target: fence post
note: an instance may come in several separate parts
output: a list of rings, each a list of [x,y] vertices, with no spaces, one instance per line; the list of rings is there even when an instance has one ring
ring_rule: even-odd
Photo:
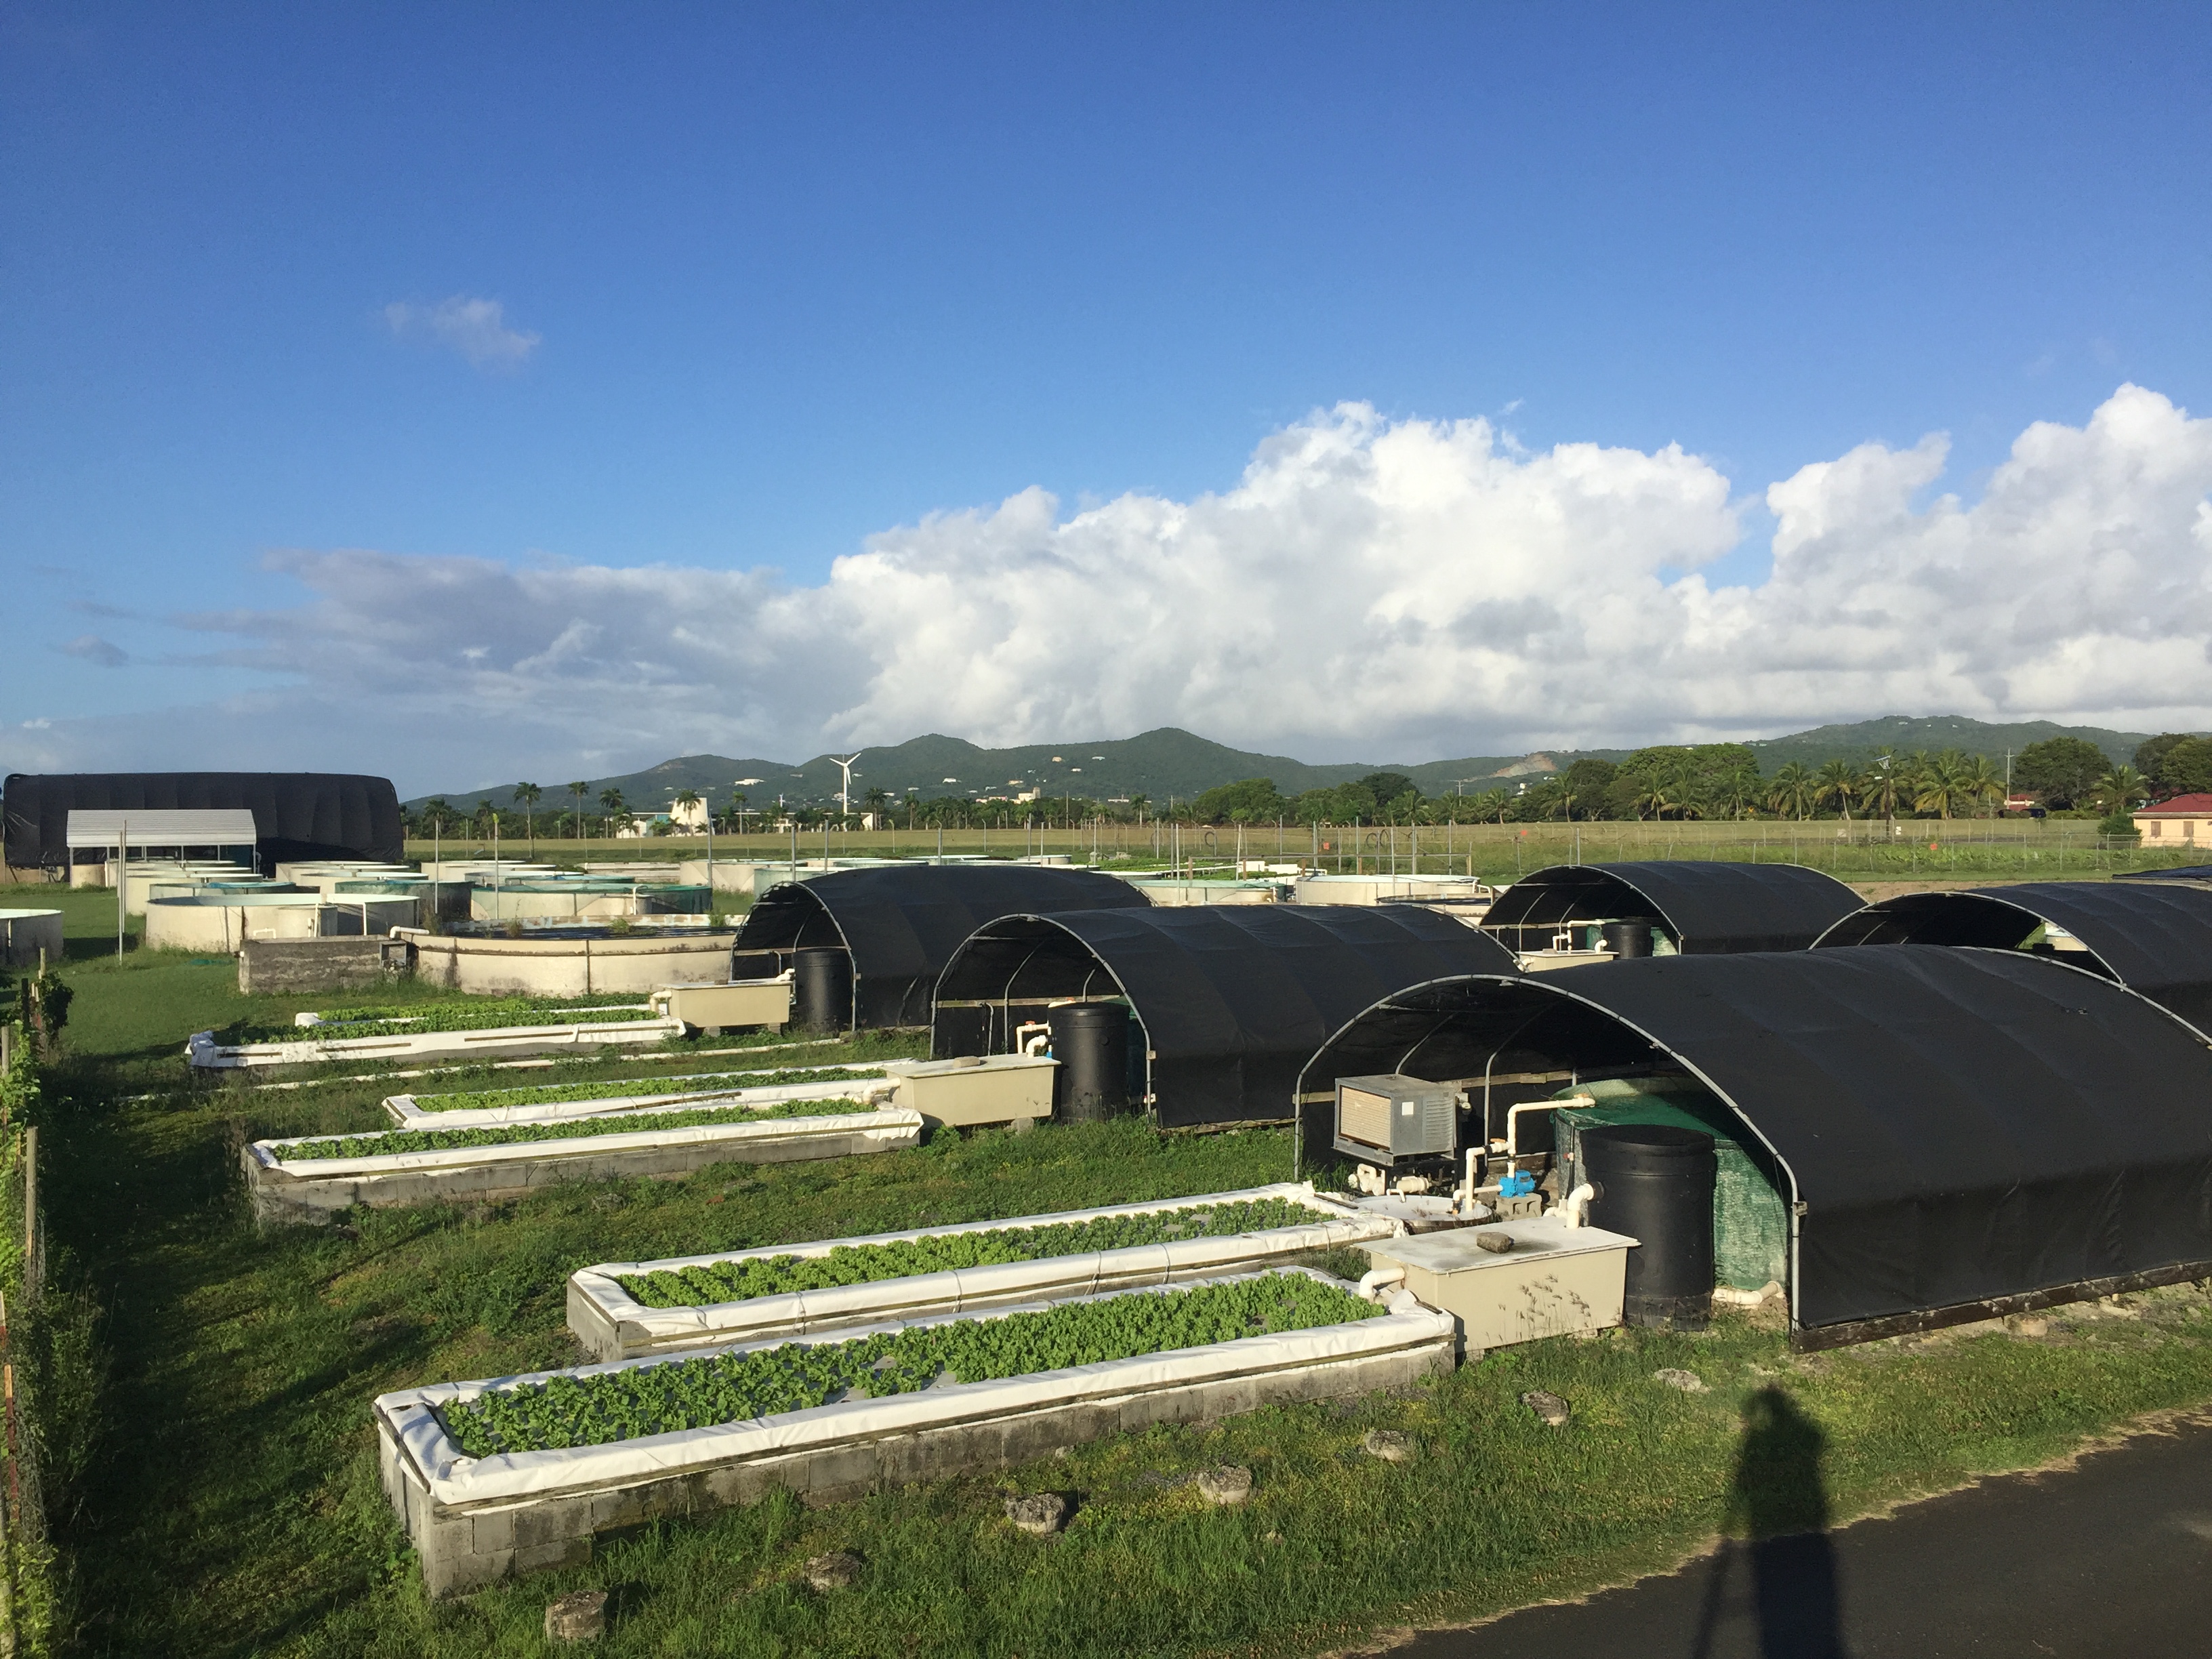
[[[24,1131],[24,1207],[25,1214],[24,1282],[26,1296],[34,1299],[40,1277],[37,1258],[36,1170],[37,1167],[38,1128],[33,1124]]]

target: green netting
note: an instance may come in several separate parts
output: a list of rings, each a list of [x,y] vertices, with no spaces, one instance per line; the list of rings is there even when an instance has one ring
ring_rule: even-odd
[[[1560,1092],[1561,1097],[1579,1093],[1594,1097],[1598,1104],[1561,1110],[1554,1115],[1558,1148],[1575,1182],[1581,1181],[1580,1135],[1585,1128],[1625,1123],[1663,1124],[1703,1130],[1715,1136],[1717,1163],[1715,1203],[1716,1274],[1721,1284],[1755,1291],[1771,1281],[1787,1285],[1788,1230],[1785,1205],[1769,1153],[1747,1132],[1735,1114],[1695,1080],[1685,1077],[1596,1080]]]

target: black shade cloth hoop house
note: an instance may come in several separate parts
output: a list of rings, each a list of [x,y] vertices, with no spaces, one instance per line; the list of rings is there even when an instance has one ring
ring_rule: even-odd
[[[1490,1064],[1577,1066],[1587,1077],[1662,1066],[1690,1074],[1735,1113],[1773,1158],[1790,1212],[1791,1309],[1800,1346],[1814,1346],[1983,1316],[1990,1310],[2070,1299],[2087,1287],[2166,1282],[2212,1273],[2212,1043],[2160,1006],[2101,977],[2012,951],[1875,945],[1845,950],[1646,959],[1516,977],[1486,975],[1429,983],[1389,996],[1341,1028],[1314,1056],[1298,1085],[1301,1098],[1321,1098],[1333,1078],[1396,1069],[1436,1081],[1480,1077]],[[1322,1127],[1301,1123],[1307,1148]]]
[[[864,1030],[929,1024],[934,986],[950,958],[979,926],[1008,914],[1147,907],[1148,902],[1137,889],[1115,877],[1079,869],[1004,865],[992,866],[914,864],[836,872],[773,887],[757,901],[739,927],[733,945],[733,977],[763,976],[787,963],[789,954],[805,946],[842,946],[853,958],[853,1024]]]
[[[1491,906],[1481,925],[1523,951],[1543,946],[1555,928],[1571,921],[1648,915],[1663,925],[1680,952],[1688,955],[1805,949],[1839,919],[1862,907],[1853,890],[1820,872],[1794,865],[1691,860],[1549,866],[1516,880]]]
[[[2106,883],[2027,883],[1993,888],[1907,894],[1874,903],[1834,924],[1816,943],[1816,948],[1905,943],[2017,950],[2039,927],[2054,923],[2083,947],[2078,950],[2041,945],[2055,961],[2101,974],[2157,1002],[2207,1034],[2212,1034],[2212,890],[2182,884],[2130,885]]]
[[[1300,1066],[1329,1033],[1359,1010],[1398,988],[1449,974],[1515,971],[1514,957],[1502,945],[1454,919],[1417,907],[1269,905],[1119,909],[1006,917],[980,927],[955,956],[939,982],[932,1047],[939,1057],[1010,1051],[1019,1027],[1066,1000],[1126,1000],[1139,1030],[1131,1048],[1145,1069],[1138,1087],[1163,1127],[1284,1119]]]

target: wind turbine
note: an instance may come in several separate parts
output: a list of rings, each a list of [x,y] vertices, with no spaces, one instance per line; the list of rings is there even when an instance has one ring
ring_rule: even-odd
[[[847,816],[850,815],[849,789],[853,763],[859,758],[863,750],[847,757],[841,758],[833,756],[829,757],[842,769],[842,782],[838,798],[841,806],[841,815]]]

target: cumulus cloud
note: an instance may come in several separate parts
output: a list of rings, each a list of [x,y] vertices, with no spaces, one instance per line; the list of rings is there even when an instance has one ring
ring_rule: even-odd
[[[398,302],[385,307],[385,320],[395,337],[426,337],[459,354],[477,368],[498,370],[519,368],[541,343],[541,336],[508,327],[505,323],[502,301],[456,295],[431,306]]]
[[[1041,489],[882,532],[807,587],[765,570],[538,566],[362,551],[292,551],[270,562],[310,592],[304,605],[194,617],[213,661],[270,672],[290,687],[270,726],[313,718],[401,747],[375,763],[413,770],[424,732],[465,743],[496,772],[592,753],[636,763],[697,750],[792,756],[943,730],[992,744],[1117,735],[1175,723],[1231,743],[1323,757],[1408,757],[1762,734],[1892,712],[2079,720],[2153,729],[2212,726],[2212,423],[2128,385],[2079,426],[2030,427],[1972,504],[1938,493],[1948,448],[1939,435],[1905,449],[1869,443],[1771,486],[1772,571],[1755,585],[1711,585],[1702,568],[1740,542],[1739,496],[1709,462],[1672,447],[1650,453],[1578,444],[1527,453],[1483,420],[1389,422],[1360,404],[1315,415],[1264,441],[1233,488],[1186,501],[1133,493],[1066,518]]]
[[[109,668],[121,667],[130,661],[128,653],[110,641],[98,635],[88,634],[76,637],[54,647],[62,653]]]

